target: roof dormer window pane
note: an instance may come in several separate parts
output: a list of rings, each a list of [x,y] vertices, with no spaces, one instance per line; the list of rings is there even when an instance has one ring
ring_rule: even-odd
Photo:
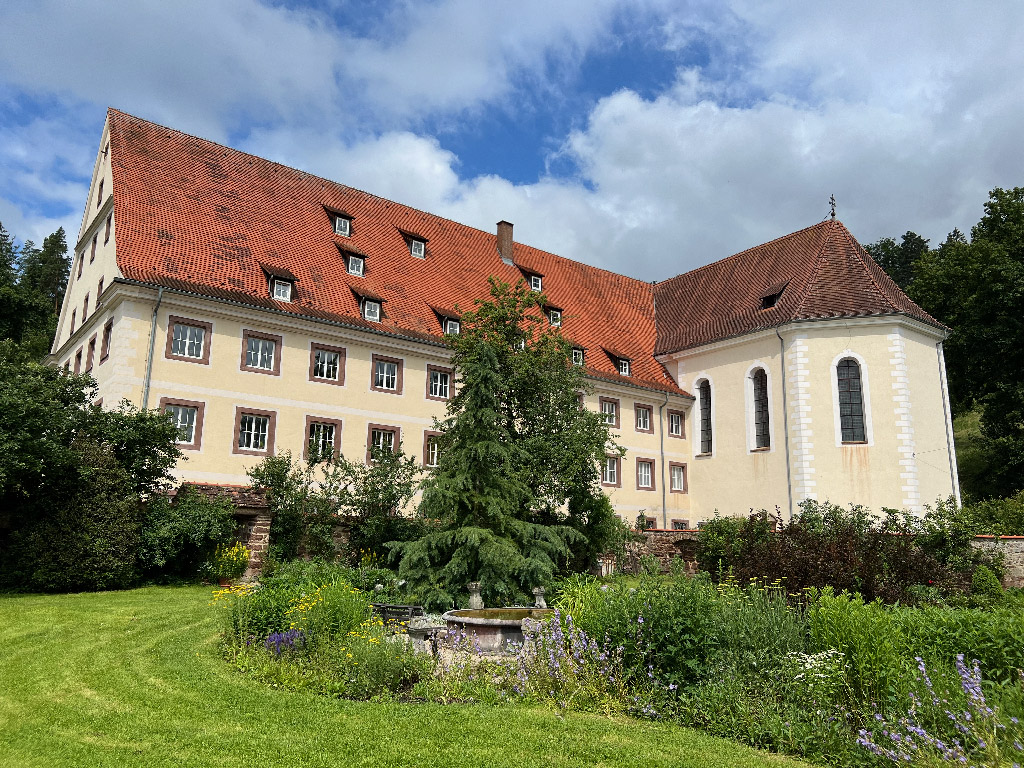
[[[360,277],[364,276],[365,266],[364,258],[353,255],[348,255],[348,273]]]
[[[549,320],[551,325],[555,327],[561,327],[561,311],[553,309],[549,311]]]
[[[584,349],[574,348],[572,351],[572,361],[574,365],[580,366],[584,366]]]
[[[410,252],[412,256],[419,258],[425,258],[425,241],[413,238],[410,241]]]
[[[542,290],[542,277],[538,275],[530,275],[530,287],[532,291],[541,292]]]
[[[631,375],[631,368],[630,361],[626,359],[619,359],[618,364],[618,370],[620,375],[627,377]]]
[[[350,236],[351,230],[351,219],[339,215],[334,217],[334,233],[338,235],[347,237]]]
[[[368,299],[364,301],[363,310],[364,319],[374,322],[379,322],[381,315],[381,305],[379,301],[371,300]]]
[[[275,279],[272,281],[273,293],[273,298],[280,301],[291,302],[292,284],[288,281],[279,279]]]
[[[461,325],[459,320],[449,318],[445,320],[445,333],[451,335],[458,335],[461,329]]]

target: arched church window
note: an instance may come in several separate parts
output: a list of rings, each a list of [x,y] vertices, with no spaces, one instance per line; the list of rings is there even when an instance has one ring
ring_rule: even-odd
[[[700,450],[701,454],[711,454],[713,445],[712,438],[712,416],[711,389],[710,382],[705,379],[699,385],[698,390],[700,402]]]
[[[854,358],[843,358],[837,365],[838,398],[840,415],[841,438],[843,443],[859,443],[866,442],[866,438],[861,373],[859,363]]]
[[[767,374],[763,368],[757,368],[751,375],[753,388],[755,448],[770,448],[768,389],[767,382]]]

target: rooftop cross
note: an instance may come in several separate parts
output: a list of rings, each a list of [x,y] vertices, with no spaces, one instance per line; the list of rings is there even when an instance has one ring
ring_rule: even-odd
[[[836,219],[836,202],[834,194],[830,195],[830,199],[831,219],[834,220]]]

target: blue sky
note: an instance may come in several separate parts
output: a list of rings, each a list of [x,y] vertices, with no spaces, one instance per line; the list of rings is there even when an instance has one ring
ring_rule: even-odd
[[[79,2],[13,0],[0,9],[0,222],[17,237],[38,240],[61,225],[76,237],[107,105],[491,231],[499,218],[515,222],[517,240],[647,280],[662,279],[817,222],[827,215],[829,194],[838,199],[839,216],[863,243],[912,229],[934,241],[977,222],[989,188],[1024,185],[1024,155],[1018,148],[1024,117],[1024,3],[1004,2],[857,3],[633,0],[366,2],[262,2],[258,0]]]

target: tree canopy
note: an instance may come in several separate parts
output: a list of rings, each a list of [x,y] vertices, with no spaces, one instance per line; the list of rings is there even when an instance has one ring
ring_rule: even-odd
[[[18,247],[13,238],[0,223],[0,340],[8,340],[19,348],[24,358],[38,360],[49,352],[56,329],[60,306],[67,284],[70,265],[63,227],[44,239],[42,248],[37,248],[31,240]]]

